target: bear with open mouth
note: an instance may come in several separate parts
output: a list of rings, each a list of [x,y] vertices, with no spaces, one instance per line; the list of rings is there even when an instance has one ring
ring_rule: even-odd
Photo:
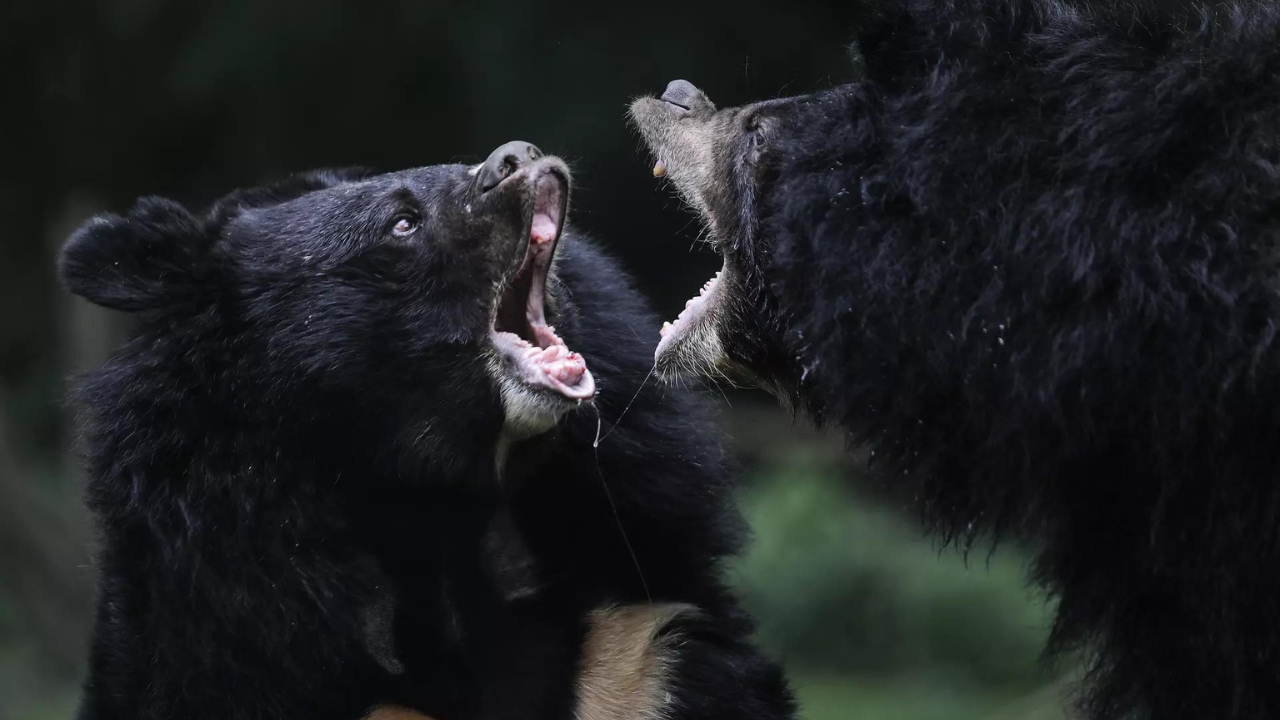
[[[1116,8],[1051,0],[880,1],[858,35],[861,81],[812,94],[721,109],[683,79],[631,105],[630,115],[665,180],[703,220],[724,267],[660,334],[655,361],[663,377],[699,376],[758,384],[818,420],[843,428],[942,537],[971,543],[985,533],[1023,538],[1038,552],[1034,575],[1057,600],[1054,648],[1085,647],[1091,660],[1083,707],[1095,719],[1280,718],[1280,454],[1280,57],[1280,11],[1275,3],[1220,4],[1180,16],[1135,3]]]
[[[685,393],[637,393],[650,369],[648,347],[630,328],[656,322],[616,265],[587,241],[564,231],[571,177],[564,163],[528,143],[512,141],[475,166],[439,165],[383,174],[351,170],[310,172],[264,187],[233,192],[200,215],[164,198],[144,198],[128,214],[95,217],[68,239],[59,270],[71,291],[100,305],[129,312],[135,320],[129,341],[76,391],[87,417],[88,499],[100,532],[97,611],[80,718],[259,718],[352,720],[423,713],[438,720],[521,718],[703,718],[711,708],[750,720],[785,720],[793,707],[782,671],[748,644],[751,623],[721,579],[721,564],[742,547],[743,523],[731,501],[732,479],[708,407]]]

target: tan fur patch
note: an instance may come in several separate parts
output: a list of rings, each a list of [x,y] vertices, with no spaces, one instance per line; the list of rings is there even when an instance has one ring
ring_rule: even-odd
[[[433,719],[415,711],[399,706],[376,706],[365,715],[361,720],[431,720]]]
[[[649,605],[645,604],[597,609],[590,617],[590,626],[584,644],[577,684],[578,690],[576,720],[663,720],[670,701],[666,677],[674,658],[664,639],[658,639],[659,632],[678,615],[697,611],[692,605],[672,604]]]

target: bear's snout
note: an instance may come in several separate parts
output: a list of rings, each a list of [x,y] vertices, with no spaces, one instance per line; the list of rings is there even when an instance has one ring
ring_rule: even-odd
[[[700,93],[694,85],[684,79],[677,79],[670,82],[660,97],[662,101],[686,111],[693,110],[695,105],[701,101]]]
[[[512,175],[523,166],[543,156],[542,151],[533,144],[523,141],[512,141],[502,145],[493,151],[480,167],[476,174],[477,186],[481,192],[486,192],[498,186],[503,180]]]

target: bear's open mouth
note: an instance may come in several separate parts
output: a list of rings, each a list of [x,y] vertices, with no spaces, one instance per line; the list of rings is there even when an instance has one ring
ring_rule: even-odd
[[[564,181],[552,172],[545,172],[534,181],[534,208],[525,258],[521,266],[501,293],[495,311],[491,335],[495,348],[508,359],[515,376],[529,386],[548,390],[571,400],[580,401],[592,398],[596,392],[594,380],[582,356],[570,350],[547,322],[545,306],[548,273],[556,244],[562,227],[566,202]]]

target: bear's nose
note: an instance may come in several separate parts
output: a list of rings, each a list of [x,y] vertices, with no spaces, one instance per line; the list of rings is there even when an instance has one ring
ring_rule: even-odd
[[[522,141],[512,141],[502,145],[492,152],[477,172],[476,179],[479,188],[483,193],[491,190],[521,167],[543,155],[539,148],[530,143]]]
[[[670,82],[661,96],[660,100],[690,111],[699,91],[687,80],[678,79]]]

